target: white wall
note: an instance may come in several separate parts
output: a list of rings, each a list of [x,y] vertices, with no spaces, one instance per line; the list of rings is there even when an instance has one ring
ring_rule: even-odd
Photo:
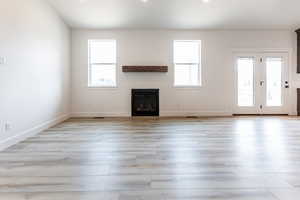
[[[234,86],[233,49],[247,48],[254,49],[286,49],[290,50],[291,58],[290,68],[292,85],[296,86],[299,82],[299,76],[295,74],[296,69],[295,60],[295,47],[296,49],[295,34],[290,31],[187,31],[141,30],[82,30],[78,29],[72,31],[72,65],[73,69],[72,76],[72,112],[74,116],[130,116],[130,102],[131,88],[161,88],[161,115],[187,115],[191,114],[200,115],[225,115],[232,114],[234,99]],[[87,39],[116,39],[118,44],[118,88],[114,89],[91,89],[87,87],[88,71],[87,60],[88,62]],[[174,39],[191,39],[202,40],[203,50],[202,57],[203,87],[196,89],[179,89],[173,87],[172,42]],[[121,70],[121,65],[169,65],[170,69],[169,73],[123,73]],[[295,105],[295,89],[292,87],[291,92],[293,98],[290,105],[290,114],[294,114],[296,110]]]
[[[296,87],[300,80],[298,75],[296,75],[295,52],[296,45],[295,38],[295,34],[291,31],[187,31],[141,30],[82,30],[78,29],[72,31],[72,112],[74,116],[130,116],[131,88],[161,88],[161,115],[187,115],[191,114],[200,115],[225,115],[232,114],[234,99],[234,84],[233,49],[286,49],[290,50],[291,58],[290,68],[292,85]],[[87,43],[88,39],[116,39],[118,46],[118,88],[114,89],[92,89],[87,87],[88,73],[88,67],[87,63],[88,59]],[[203,49],[202,62],[202,69],[203,87],[196,89],[179,89],[173,87],[172,42],[174,39],[193,39],[202,40]],[[170,69],[169,73],[123,73],[121,70],[121,65],[169,65]],[[295,89],[291,88],[292,98],[290,106],[290,113],[295,113]]]
[[[28,0],[24,1],[16,0],[0,0],[0,57],[5,57],[7,61],[5,65],[0,65],[0,148],[22,138],[49,126],[64,119],[69,113],[70,81],[70,30],[62,21],[49,5],[42,0]],[[8,131],[4,131],[5,123],[11,124],[11,129]]]

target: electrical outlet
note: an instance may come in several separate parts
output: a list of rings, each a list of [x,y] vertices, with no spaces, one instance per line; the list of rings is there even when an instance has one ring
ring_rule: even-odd
[[[5,123],[5,124],[4,128],[6,132],[10,131],[11,129],[11,124],[9,123]]]

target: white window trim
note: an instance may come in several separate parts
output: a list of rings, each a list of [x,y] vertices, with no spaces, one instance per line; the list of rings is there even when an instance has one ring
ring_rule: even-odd
[[[116,44],[116,61],[117,59],[117,40],[113,39],[89,39],[88,42],[88,82],[87,87],[91,89],[109,89],[118,88],[118,69],[117,60],[116,63],[91,63],[91,56],[90,58],[91,52],[90,54],[91,50],[90,49],[91,45],[89,45],[93,42],[98,41],[108,41],[115,42]],[[91,66],[93,65],[115,65],[115,71],[116,71],[115,76],[116,82],[115,80],[115,85],[108,86],[94,85],[91,84]]]
[[[181,89],[193,89],[202,87],[202,41],[200,40],[174,40],[173,43],[173,66],[174,70],[173,81],[173,87]],[[199,49],[200,53],[199,58],[199,62],[197,63],[176,63],[174,62],[175,48],[175,43],[177,42],[197,42],[199,45]],[[180,85],[176,84],[175,79],[175,69],[176,65],[198,65],[198,75],[199,79],[197,84],[195,85]]]

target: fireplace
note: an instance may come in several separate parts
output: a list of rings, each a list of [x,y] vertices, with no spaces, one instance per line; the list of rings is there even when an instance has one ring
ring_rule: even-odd
[[[132,89],[132,116],[159,116],[159,89]]]

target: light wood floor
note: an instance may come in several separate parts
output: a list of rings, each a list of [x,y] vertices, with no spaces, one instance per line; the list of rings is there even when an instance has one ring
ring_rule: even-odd
[[[300,200],[300,122],[298,118],[280,117],[238,117],[233,118],[174,119],[137,119],[133,120],[110,119],[100,120],[72,119],[8,149],[0,154],[0,200],[180,200]]]

